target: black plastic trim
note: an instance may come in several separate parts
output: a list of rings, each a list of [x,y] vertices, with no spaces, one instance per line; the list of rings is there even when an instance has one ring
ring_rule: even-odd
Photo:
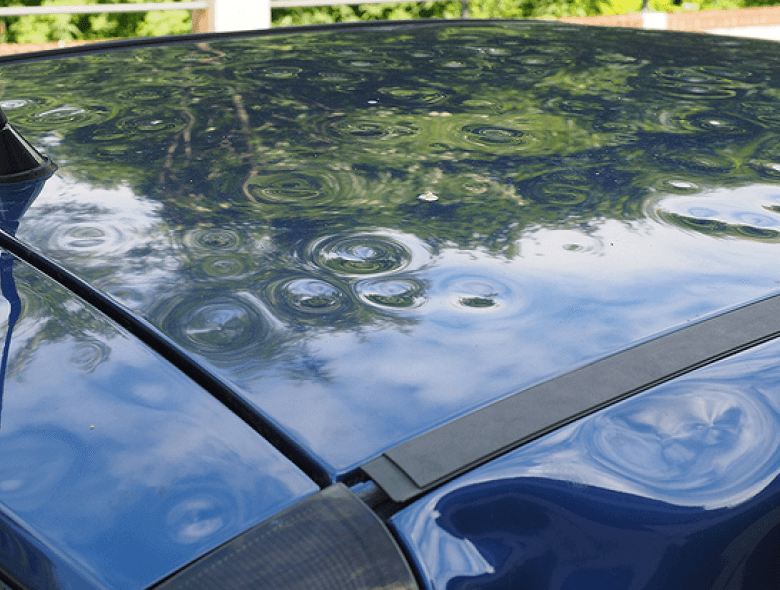
[[[420,590],[405,554],[385,523],[344,484],[336,484],[303,500],[236,537],[154,586],[154,590],[242,590],[246,589],[313,590],[339,589],[344,590]]]
[[[0,184],[14,184],[51,176],[53,173],[57,171],[58,167],[54,162],[47,158],[45,158],[42,164],[32,169],[22,172],[11,174],[0,175]]]
[[[150,323],[134,314],[59,265],[31,249],[4,231],[0,229],[0,247],[43,273],[127,330],[206,390],[260,434],[318,485],[323,488],[333,483],[331,478],[318,462],[270,419],[265,416],[233,390],[231,385],[213,373]]]
[[[54,173],[58,168],[56,164],[48,158],[42,155],[23,137],[10,125],[6,116],[0,108],[0,184],[14,184],[47,177]]]
[[[682,328],[519,392],[396,446],[360,468],[396,502],[406,502],[496,457],[591,413],[703,366],[780,336],[780,294]]]

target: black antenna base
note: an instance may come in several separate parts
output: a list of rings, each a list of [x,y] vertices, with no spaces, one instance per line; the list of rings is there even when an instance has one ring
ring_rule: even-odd
[[[22,182],[49,176],[57,170],[57,165],[49,159],[36,151],[10,124],[5,114],[0,109],[0,184],[4,184]]]

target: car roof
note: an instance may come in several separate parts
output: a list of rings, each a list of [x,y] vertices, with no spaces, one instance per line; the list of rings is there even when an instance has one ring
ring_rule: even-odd
[[[158,334],[164,345],[220,384],[220,394],[262,421],[325,480],[355,478],[360,466],[402,443],[494,402],[687,325],[773,295],[779,287],[774,265],[780,232],[780,150],[776,138],[779,59],[774,45],[759,41],[537,23],[427,22],[189,39],[179,43],[65,53],[53,61],[11,62],[2,67],[2,105],[14,125],[61,166],[23,218],[18,234],[20,242],[119,305],[119,313]]]

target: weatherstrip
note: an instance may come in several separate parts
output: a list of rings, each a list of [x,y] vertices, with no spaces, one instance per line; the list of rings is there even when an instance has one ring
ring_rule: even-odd
[[[780,336],[780,294],[686,326],[514,394],[396,446],[360,468],[396,502],[406,502],[496,457],[591,413],[701,367]]]

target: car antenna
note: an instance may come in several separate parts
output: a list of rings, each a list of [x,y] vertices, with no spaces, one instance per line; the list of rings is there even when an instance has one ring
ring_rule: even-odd
[[[0,184],[21,182],[49,176],[57,169],[57,165],[48,158],[42,155],[11,126],[6,115],[0,107]]]

